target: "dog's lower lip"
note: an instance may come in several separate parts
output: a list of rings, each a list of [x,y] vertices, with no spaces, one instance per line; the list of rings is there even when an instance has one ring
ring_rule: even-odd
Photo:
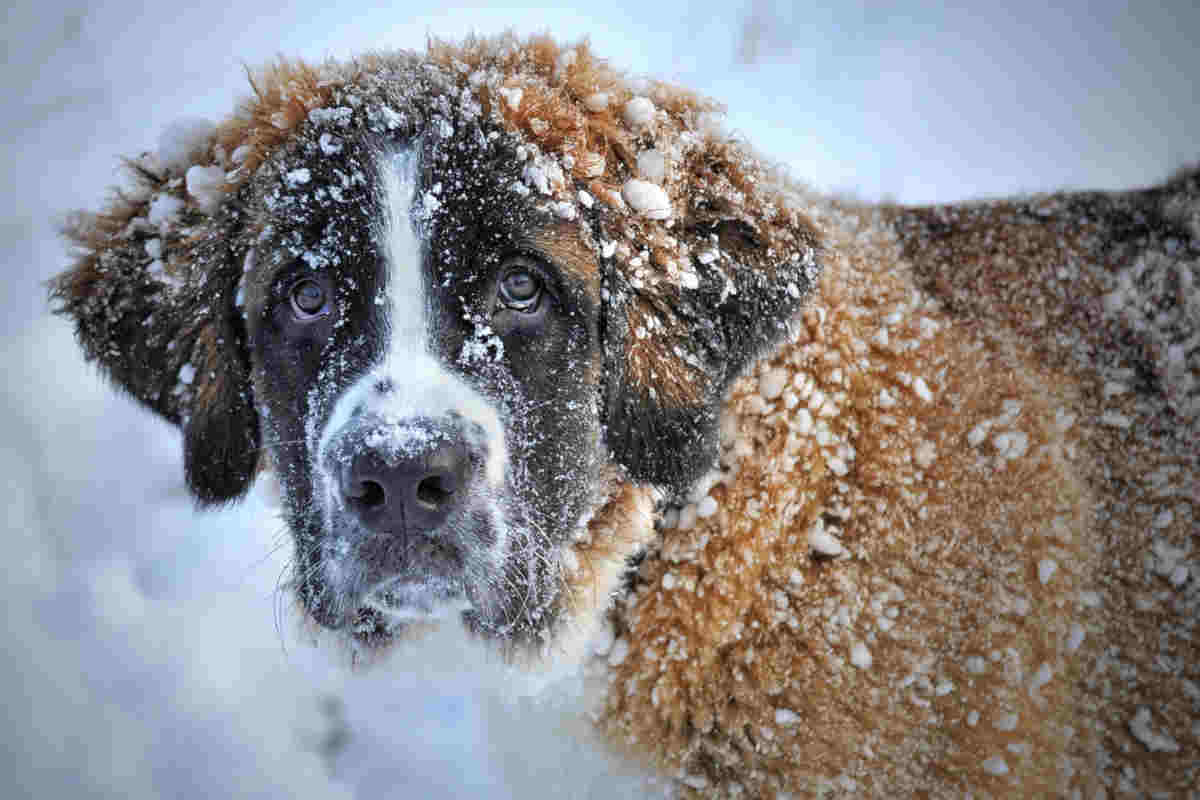
[[[415,579],[407,577],[396,577],[384,582],[366,594],[360,604],[391,618],[431,619],[456,615],[470,606],[461,581],[437,577]]]

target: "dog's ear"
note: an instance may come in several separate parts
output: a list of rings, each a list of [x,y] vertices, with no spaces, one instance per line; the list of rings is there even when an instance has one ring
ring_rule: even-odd
[[[730,142],[714,142],[683,166],[684,186],[672,203],[672,224],[621,221],[619,233],[610,225],[612,244],[602,248],[605,281],[603,327],[606,374],[605,419],[608,448],[634,481],[656,485],[676,497],[686,494],[697,479],[714,464],[718,451],[719,418],[728,387],[759,357],[788,335],[790,324],[818,278],[822,244],[816,228],[799,209],[798,197],[755,159]]]
[[[149,156],[128,164],[135,186],[116,195],[101,214],[79,213],[66,226],[65,233],[75,246],[75,264],[49,284],[56,311],[74,319],[77,337],[88,359],[95,362],[116,384],[183,431],[186,484],[200,506],[234,500],[246,492],[256,471],[259,449],[258,422],[253,401],[243,321],[237,301],[243,261],[239,248],[241,219],[236,193],[225,192],[224,169],[193,157],[171,166]]]

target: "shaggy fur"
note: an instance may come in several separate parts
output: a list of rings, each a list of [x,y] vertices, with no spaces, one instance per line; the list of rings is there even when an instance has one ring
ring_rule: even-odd
[[[197,187],[200,174],[134,161],[140,189],[72,227],[80,258],[53,286],[60,310],[75,319],[83,349],[137,399],[184,428],[188,484],[201,502],[222,502],[242,494],[261,465],[253,367],[236,301],[249,240],[262,232],[243,210],[300,135],[314,135],[343,106],[353,124],[385,135],[390,125],[346,98],[372,98],[420,127],[444,106],[467,107],[521,144],[523,186],[559,224],[539,244],[564,270],[603,293],[603,393],[606,505],[561,549],[560,650],[588,637],[601,613],[611,636],[596,651],[606,693],[598,723],[618,745],[678,778],[681,791],[699,796],[1097,796],[1098,792],[1196,797],[1200,751],[1200,171],[1185,171],[1162,187],[1120,194],[1053,195],[940,208],[862,207],[815,196],[791,184],[713,123],[716,105],[664,83],[631,82],[578,45],[500,37],[314,67],[284,61],[253,79],[255,94],[193,154],[190,163],[225,175],[216,206]],[[176,205],[163,223],[149,221],[166,197]]]

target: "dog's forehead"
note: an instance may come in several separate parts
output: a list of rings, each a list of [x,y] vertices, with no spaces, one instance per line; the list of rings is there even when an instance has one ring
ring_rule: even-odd
[[[296,263],[345,275],[366,267],[382,267],[388,256],[389,238],[398,214],[408,218],[421,245],[433,264],[454,274],[439,277],[469,277],[461,273],[482,250],[531,252],[554,264],[575,287],[595,300],[600,291],[600,246],[580,215],[565,217],[527,191],[512,141],[496,135],[489,136],[478,126],[447,126],[386,139],[368,131],[345,131],[335,138],[318,128],[275,157],[266,178],[256,185],[257,230],[245,265],[258,297],[266,292],[276,274]]]

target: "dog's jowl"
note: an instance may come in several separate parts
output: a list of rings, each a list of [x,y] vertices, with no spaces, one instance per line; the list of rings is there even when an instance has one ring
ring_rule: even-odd
[[[434,625],[459,625],[520,665],[602,660],[608,689],[595,716],[606,733],[698,795],[1093,796],[1100,790],[1184,795],[1200,776],[1200,174],[1186,170],[1160,187],[1118,194],[1053,195],[943,208],[870,207],[811,194],[722,128],[718,105],[667,83],[628,79],[581,46],[507,36],[314,66],[285,61],[255,77],[255,95],[219,126],[185,143],[186,163],[146,155],[131,162],[136,187],[71,226],[78,259],[52,286],[58,308],[75,322],[83,350],[132,396],[183,429],[186,482],[201,506],[236,501],[262,470],[276,474],[295,547],[294,595],[304,616],[365,654]]]

